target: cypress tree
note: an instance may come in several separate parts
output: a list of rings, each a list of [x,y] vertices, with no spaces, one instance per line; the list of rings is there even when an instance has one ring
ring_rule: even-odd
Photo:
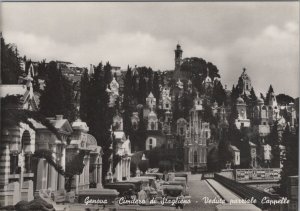
[[[104,81],[106,85],[107,83],[107,85],[111,83],[113,77],[112,74],[111,70],[112,68],[109,62],[107,62],[103,68],[104,72]]]
[[[224,89],[221,83],[222,82],[216,82],[213,88],[212,98],[220,105],[221,105],[226,102],[226,94]]]
[[[89,107],[87,111],[87,122],[90,128],[90,133],[96,138],[98,145],[102,147],[104,153],[102,158],[103,160],[103,168],[102,175],[104,180],[110,165],[109,161],[109,157],[111,156],[112,151],[110,148],[112,141],[110,128],[112,123],[112,119],[113,109],[108,107],[109,100],[109,96],[106,90],[108,84],[104,80],[109,81],[108,78],[110,69],[108,65],[106,65],[106,76],[101,62],[99,65],[95,68],[95,72],[92,76],[90,80],[89,93]]]
[[[267,105],[269,102],[269,101],[271,93],[275,93],[274,92],[272,85],[270,85],[268,91],[266,95],[265,102]]]
[[[53,61],[51,61],[48,65],[46,70],[47,76],[45,84],[46,84],[45,89],[42,93],[40,99],[40,111],[44,116],[49,117],[54,116],[57,114],[64,114],[64,103],[65,101],[63,81],[63,77],[60,71],[57,67],[57,63]]]
[[[219,163],[219,167],[220,169],[225,168],[225,165],[227,162],[232,160],[232,156],[229,150],[230,140],[229,142],[228,131],[225,129],[224,129],[221,134],[220,139],[218,146],[218,151]]]
[[[298,161],[299,155],[299,150],[298,152],[299,146],[298,138],[299,136],[299,129],[297,126],[295,133],[291,133],[289,126],[286,126],[286,128],[283,134],[283,145],[286,147],[285,158],[283,161],[283,166],[281,174],[281,180],[279,181],[280,185],[279,191],[280,195],[285,196],[287,196],[288,178],[289,176],[293,176],[298,175],[299,159]]]
[[[90,93],[89,92],[89,78],[87,70],[85,70],[82,75],[81,77],[80,86],[80,117],[82,120],[82,121],[86,122],[88,117],[87,116],[87,112],[89,105],[88,98]]]
[[[124,123],[124,130],[125,134],[130,136],[130,138],[132,134],[131,115],[131,110],[130,103],[132,99],[132,73],[131,68],[128,67],[125,77],[124,86],[123,104],[122,107],[124,111],[123,115]]]
[[[280,145],[278,133],[278,121],[275,121],[270,133],[269,138],[267,142],[271,147],[272,151],[272,158],[271,163],[272,167],[277,168],[281,167],[280,166],[280,150],[279,145]]]
[[[57,67],[57,63],[52,61],[47,65],[46,72],[46,85],[45,89],[42,93],[40,99],[40,111],[44,116],[49,117],[56,116],[54,115],[60,114],[62,115],[71,122],[75,120],[77,113],[75,105],[74,91],[72,82],[64,76],[63,76],[61,72]]]
[[[155,98],[156,98],[156,99],[157,106],[156,104],[157,108],[159,104],[160,91],[159,82],[159,76],[157,72],[154,72],[153,81],[153,85],[152,92]]]
[[[18,82],[19,77],[22,73],[20,64],[20,60],[17,48],[14,46],[10,44],[6,44],[3,37],[1,35],[1,82],[4,84],[17,84]]]

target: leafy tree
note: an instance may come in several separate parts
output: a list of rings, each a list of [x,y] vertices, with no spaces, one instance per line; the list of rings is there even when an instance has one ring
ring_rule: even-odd
[[[213,80],[215,77],[219,78],[220,76],[218,72],[220,72],[219,71],[215,65],[210,62],[206,62],[204,59],[195,57],[190,57],[192,58],[188,58],[182,63],[181,67],[181,71],[186,72],[190,72],[194,78],[196,75],[200,75],[202,76],[202,80],[201,81],[207,76],[207,69],[209,69],[209,75]]]
[[[294,98],[291,97],[291,96],[284,94],[280,94],[276,96],[277,103],[281,105],[283,105],[287,104],[292,103],[294,102]]]

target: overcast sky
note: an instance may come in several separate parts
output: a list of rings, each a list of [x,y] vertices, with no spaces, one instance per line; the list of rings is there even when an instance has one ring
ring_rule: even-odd
[[[257,94],[261,92],[265,93],[271,83],[276,93],[286,93],[294,97],[299,96],[299,2],[227,2],[177,3],[76,3],[72,3],[2,3],[1,15],[3,36],[7,42],[16,44],[21,54],[35,60],[63,60],[72,62],[79,66],[86,66],[108,61],[115,66],[121,66],[124,70],[128,65],[149,66],[156,70],[169,70],[174,68],[174,53],[175,45],[179,42],[183,49],[183,57],[200,57],[215,64],[220,71],[222,82],[231,87],[234,82],[236,84],[243,67],[246,67]]]

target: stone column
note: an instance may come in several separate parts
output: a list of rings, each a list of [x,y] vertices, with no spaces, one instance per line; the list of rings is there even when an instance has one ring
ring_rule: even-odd
[[[63,170],[67,169],[65,167],[66,163],[65,165],[66,161],[66,149],[65,145],[61,145],[61,149],[62,157],[61,155],[60,165],[62,166]],[[58,189],[65,189],[65,177],[63,175],[59,174],[58,177]]]
[[[16,152],[12,152],[14,153],[11,153],[10,158],[11,162],[10,163],[11,167],[10,165],[10,174],[17,174],[18,162],[18,154]]]
[[[93,168],[92,177],[92,181],[90,181],[90,183],[93,182],[97,184],[98,182],[98,174],[97,176],[98,172],[98,168],[97,164],[92,164]]]
[[[55,191],[56,189],[57,191],[58,174],[54,167],[50,165],[49,166],[49,171],[48,178],[49,176],[48,180],[49,180],[48,184],[48,188],[50,188],[50,189]],[[51,150],[53,154],[53,159],[56,160],[56,145],[53,144],[51,147]]]
[[[130,176],[130,157],[128,160],[128,165],[127,170],[128,168],[128,173],[127,177],[129,180]]]
[[[9,148],[8,144],[0,144],[0,155],[1,153],[0,160],[0,166],[3,168],[0,168],[0,193],[3,189],[5,191],[7,188],[8,181],[8,177],[10,173],[10,155]],[[2,205],[1,200],[1,194],[0,197],[0,202]]]
[[[25,156],[25,173],[32,173],[32,153],[26,153]]]
[[[47,189],[48,170],[48,165],[45,159],[39,159],[37,167],[37,173],[36,178],[37,176],[36,183],[36,189],[37,191],[43,189]]]
[[[79,191],[79,187],[78,189],[79,185],[79,179],[80,175],[75,175],[75,192],[77,195]]]
[[[89,185],[90,181],[89,180],[89,172],[90,160],[90,156],[87,155],[85,164],[84,173],[85,171],[84,176],[85,177],[84,180],[85,180],[84,183],[85,186]]]

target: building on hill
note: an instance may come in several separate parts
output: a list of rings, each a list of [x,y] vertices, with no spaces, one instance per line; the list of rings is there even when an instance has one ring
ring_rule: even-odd
[[[206,78],[203,80],[202,85],[205,91],[206,89],[207,91],[212,89],[213,87],[213,82],[209,75],[209,70],[207,67],[207,71]]]
[[[266,137],[269,133],[270,135],[269,117],[268,106],[264,105],[264,103],[263,99],[259,98],[257,100],[257,104],[254,108],[254,113],[253,111],[254,116],[254,120],[253,122],[255,123],[254,128],[258,133],[260,137]]]
[[[156,108],[156,99],[153,95],[151,91],[146,99],[146,104],[148,107],[149,108],[155,110]]]
[[[232,165],[235,166],[235,167],[240,165],[240,151],[236,146],[230,145],[229,146],[229,150],[231,153],[233,158],[232,159]]]
[[[257,167],[257,152],[256,148],[258,147],[254,144],[255,143],[249,142],[250,150],[251,161],[250,162],[250,167],[255,168]]]
[[[183,118],[179,118],[177,121],[177,129],[176,134],[181,137],[184,137],[187,130],[187,128],[188,122]]]
[[[161,146],[166,145],[166,136],[160,131],[147,131],[145,145],[145,150],[151,150],[155,148],[156,147],[163,147]]]
[[[183,59],[183,51],[180,45],[178,43],[174,52],[175,52],[175,67],[173,72],[173,76],[172,77],[174,81],[178,81],[178,79],[181,79],[182,81],[186,81],[190,79],[191,75],[191,73],[184,71],[182,71],[181,67],[184,61],[188,59]]]
[[[276,95],[275,95],[274,91],[270,93],[269,97],[269,101],[267,102],[268,110],[269,124],[272,125],[273,125],[275,120],[279,119],[279,110],[280,110],[276,99]]]
[[[189,117],[189,127],[187,131],[184,146],[184,167],[185,171],[193,170],[196,171],[201,171],[206,170],[207,166],[207,142],[210,138],[211,134],[209,123],[202,120],[202,115],[203,109],[199,99],[194,99],[194,105],[190,112]]]
[[[172,108],[172,100],[170,94],[170,89],[166,87],[165,86],[162,90],[161,94],[160,103],[160,108],[163,110],[171,110]]]
[[[241,97],[237,97],[239,98],[236,101],[236,106],[238,114],[238,118],[235,121],[236,126],[239,130],[240,129],[243,127],[250,127],[250,121],[247,117],[246,107],[246,103],[244,101]]]
[[[158,129],[158,119],[156,114],[152,109],[148,115],[147,122],[147,130],[150,131],[157,131]]]

